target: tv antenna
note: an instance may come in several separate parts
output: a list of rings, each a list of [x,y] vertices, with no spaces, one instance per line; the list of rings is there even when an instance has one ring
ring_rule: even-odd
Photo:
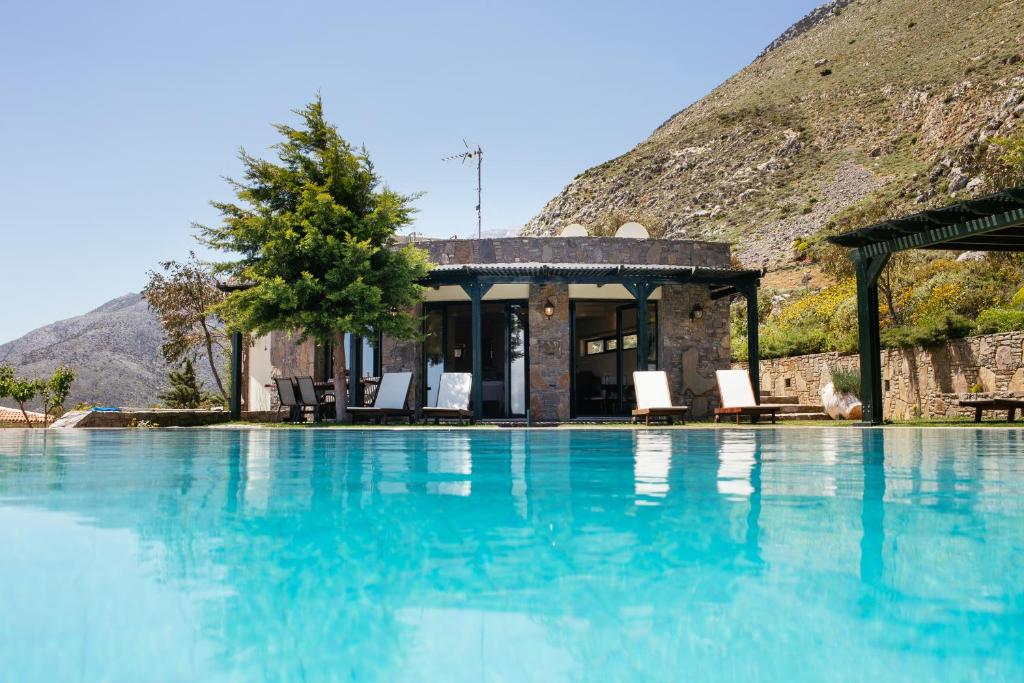
[[[477,175],[477,202],[476,207],[477,217],[478,239],[480,239],[482,235],[481,202],[482,182],[482,159],[483,151],[479,144],[472,146],[463,138],[463,143],[466,148],[465,152],[443,158],[442,161],[459,160],[464,164],[469,160],[476,159]]]

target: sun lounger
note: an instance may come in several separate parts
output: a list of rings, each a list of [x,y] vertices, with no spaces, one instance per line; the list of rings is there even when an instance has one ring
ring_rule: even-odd
[[[982,412],[985,410],[1007,410],[1007,422],[1014,422],[1018,408],[1024,412],[1024,400],[1019,399],[997,398],[979,399],[961,400],[957,403],[963,407],[973,408],[975,411],[974,422],[982,422]]]
[[[370,419],[376,419],[383,425],[389,417],[407,417],[412,424],[413,411],[407,408],[408,397],[412,376],[412,372],[398,372],[396,373],[383,373],[372,407],[351,407],[346,410],[352,415],[354,421],[359,418]]]
[[[472,373],[443,373],[440,378],[438,391],[434,407],[423,407],[422,412],[424,418],[433,418],[436,424],[443,418],[473,421],[473,412],[469,409],[472,384]]]
[[[667,375],[664,371],[634,371],[633,376],[637,407],[632,412],[634,422],[643,417],[648,426],[652,417],[665,417],[670,425],[675,418],[684,419],[688,408],[684,406],[676,406],[672,405]]]
[[[752,420],[760,415],[770,415],[772,424],[775,424],[779,406],[769,406],[759,405],[755,399],[749,376],[746,370],[717,370],[716,375],[722,406],[715,409],[715,421],[718,422],[723,415],[735,416],[736,424],[740,423],[741,416],[751,416]]]

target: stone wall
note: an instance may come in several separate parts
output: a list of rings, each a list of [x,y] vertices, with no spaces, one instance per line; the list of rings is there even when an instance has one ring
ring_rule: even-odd
[[[570,333],[568,285],[530,285],[529,314],[529,391],[531,419],[540,422],[569,421],[571,408],[570,399],[571,378],[569,373],[572,344]],[[549,298],[554,305],[555,311],[550,319],[544,314],[543,307]]]
[[[90,412],[74,424],[74,428],[123,428],[139,426],[141,424],[163,427],[196,427],[230,423],[230,415],[229,411],[189,410],[174,410],[125,411],[113,412]],[[274,411],[242,411],[241,420],[247,422],[269,422],[280,421],[284,415],[279,415]]]
[[[663,297],[659,304],[659,364],[668,374],[673,401],[690,407],[690,415],[694,417],[707,417],[719,404],[715,371],[729,367],[731,352],[729,321],[729,304],[727,299],[710,301],[707,288],[693,285],[676,285],[663,287]],[[690,314],[695,304],[700,304],[705,314],[698,320],[690,320]]]
[[[420,242],[415,245],[425,249],[434,263],[441,265],[471,263],[511,263],[532,262],[555,263],[609,263],[707,266],[714,267],[729,267],[731,260],[730,249],[728,243],[654,239],[634,239],[591,237],[530,237],[471,240],[441,240]]]
[[[957,407],[957,400],[974,396],[970,389],[980,384],[982,396],[1024,396],[1024,332],[1011,332],[954,340],[936,348],[887,349],[882,352],[883,399],[884,415],[886,419],[939,418],[972,415],[972,410]],[[786,358],[761,360],[762,389],[777,395],[796,395],[802,403],[820,403],[820,389],[831,381],[830,367],[859,368],[859,356],[828,353]]]

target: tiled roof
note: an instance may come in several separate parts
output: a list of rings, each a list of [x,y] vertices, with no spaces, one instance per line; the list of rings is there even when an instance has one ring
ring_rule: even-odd
[[[19,423],[24,424],[25,419],[22,413],[19,409],[0,407],[0,424],[12,424]],[[43,424],[45,419],[43,414],[27,410],[30,421],[34,424]]]

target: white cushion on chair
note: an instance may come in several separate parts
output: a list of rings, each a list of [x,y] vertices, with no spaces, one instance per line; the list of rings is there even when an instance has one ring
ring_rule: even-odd
[[[437,408],[461,410],[469,410],[472,382],[472,373],[442,373],[440,380],[436,403]]]
[[[411,372],[383,373],[373,406],[380,409],[393,409],[400,410],[405,408],[412,376]]]
[[[731,370],[716,370],[716,375],[723,408],[755,407],[759,404],[755,400],[749,374],[746,370]]]
[[[661,408],[667,408],[672,406],[667,376],[664,371],[634,371],[633,375],[637,406],[638,409]]]

